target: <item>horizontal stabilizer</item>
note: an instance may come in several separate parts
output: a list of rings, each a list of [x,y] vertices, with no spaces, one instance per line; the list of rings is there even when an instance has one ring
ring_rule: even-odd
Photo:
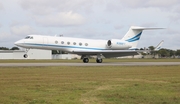
[[[136,30],[149,30],[160,29],[164,29],[166,28],[162,28],[150,27],[143,27],[135,26],[131,26],[131,29]]]

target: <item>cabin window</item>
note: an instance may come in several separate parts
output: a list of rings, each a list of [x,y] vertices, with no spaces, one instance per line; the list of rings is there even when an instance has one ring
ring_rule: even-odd
[[[73,42],[73,45],[76,45],[76,42]]]
[[[80,41],[79,45],[82,46],[82,43]]]
[[[56,44],[58,44],[58,41],[55,41]]]
[[[88,46],[88,43],[85,43],[85,46]]]
[[[61,44],[64,44],[64,41],[61,41]]]
[[[67,42],[68,45],[70,45],[70,42]]]

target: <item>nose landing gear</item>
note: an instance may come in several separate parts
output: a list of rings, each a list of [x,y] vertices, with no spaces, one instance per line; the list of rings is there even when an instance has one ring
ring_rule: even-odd
[[[24,58],[28,58],[28,54],[26,53],[31,49],[25,49],[25,54],[23,56]]]
[[[24,54],[23,57],[26,58],[29,56],[26,54]]]

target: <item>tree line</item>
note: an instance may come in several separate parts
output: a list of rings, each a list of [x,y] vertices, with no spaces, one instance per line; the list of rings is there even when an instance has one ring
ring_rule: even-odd
[[[161,50],[155,51],[154,49],[156,48],[153,46],[149,46],[148,49],[150,53],[143,53],[144,55],[148,54],[153,55],[158,55],[162,57],[171,57],[180,56],[180,50],[174,50],[163,48],[159,49]],[[145,50],[141,48],[140,50]]]

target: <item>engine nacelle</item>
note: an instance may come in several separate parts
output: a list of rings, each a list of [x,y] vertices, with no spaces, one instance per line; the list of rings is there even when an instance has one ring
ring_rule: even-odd
[[[131,46],[125,41],[120,40],[116,39],[110,39],[112,40],[108,40],[107,43],[107,47],[110,49],[121,50],[119,49],[123,50],[131,48]]]

